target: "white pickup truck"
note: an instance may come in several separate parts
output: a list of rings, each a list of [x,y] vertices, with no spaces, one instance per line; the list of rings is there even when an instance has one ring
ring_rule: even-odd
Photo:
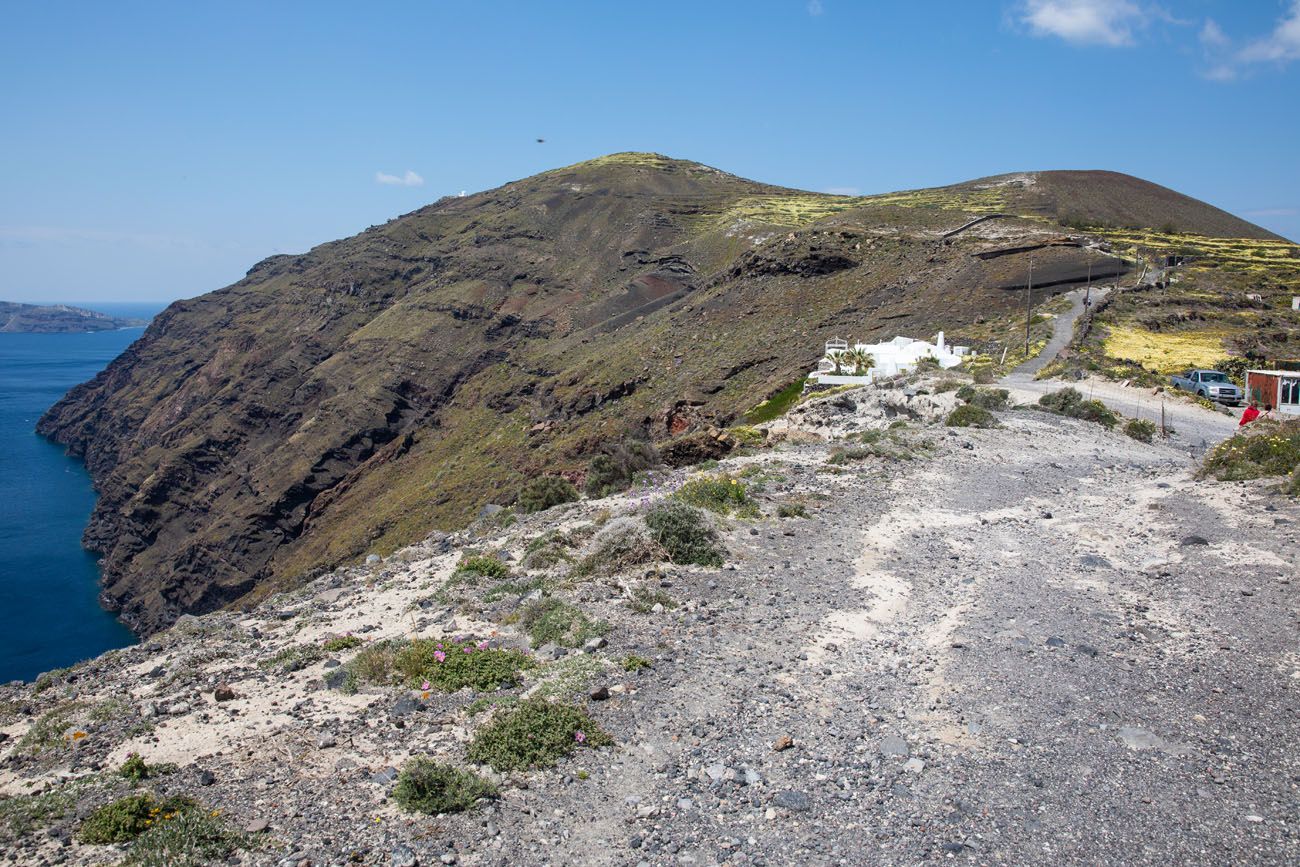
[[[1233,406],[1239,405],[1243,398],[1242,390],[1230,381],[1227,375],[1219,371],[1201,369],[1188,371],[1184,374],[1172,376],[1170,380],[1172,386],[1178,389],[1184,390],[1217,402]]]

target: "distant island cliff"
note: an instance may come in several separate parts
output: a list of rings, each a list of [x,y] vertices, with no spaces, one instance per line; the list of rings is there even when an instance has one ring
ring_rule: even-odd
[[[0,332],[15,333],[63,333],[113,330],[146,325],[147,321],[143,319],[117,317],[91,310],[64,305],[35,305],[0,301]]]

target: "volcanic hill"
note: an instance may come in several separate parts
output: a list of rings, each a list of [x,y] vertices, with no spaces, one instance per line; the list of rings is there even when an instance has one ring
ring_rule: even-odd
[[[369,552],[388,553],[438,528],[461,526],[487,502],[509,502],[525,480],[546,471],[580,479],[592,455],[626,438],[656,441],[733,422],[754,405],[800,378],[830,337],[928,336],[943,328],[952,340],[1017,358],[1028,263],[1032,255],[1037,300],[1085,280],[1118,277],[1134,263],[1099,251],[1061,221],[1117,226],[1170,224],[1182,232],[1276,241],[1273,235],[1216,209],[1137,179],[1106,172],[1047,172],[1007,175],[948,187],[866,197],[815,194],[757,183],[706,166],[651,154],[627,153],[598,158],[465,197],[448,198],[347,239],[262,261],[234,286],[170,306],[134,345],[94,380],[74,389],[42,418],[39,429],[85,459],[100,494],[84,543],[103,555],[104,601],[138,632],[154,632],[185,612],[202,613],[285,586]]]
[[[59,333],[105,331],[145,325],[147,321],[140,319],[116,317],[97,311],[65,305],[37,305],[0,301],[0,332],[13,333]]]

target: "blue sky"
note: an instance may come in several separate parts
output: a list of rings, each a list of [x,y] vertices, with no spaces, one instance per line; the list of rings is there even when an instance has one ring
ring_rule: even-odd
[[[876,192],[941,184],[1008,171],[1059,168],[1106,168],[1138,175],[1218,205],[1297,240],[1300,234],[1300,0],[1164,0],[1037,0],[907,3],[836,0],[744,0],[740,2],[371,2],[69,3],[12,1],[1,29],[0,299],[36,301],[169,300],[221,288],[272,252],[299,252],[462,190],[476,190],[608,152],[643,149],[693,159],[754,179],[815,190]]]

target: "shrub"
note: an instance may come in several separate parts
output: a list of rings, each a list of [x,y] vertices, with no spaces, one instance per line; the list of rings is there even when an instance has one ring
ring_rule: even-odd
[[[1146,443],[1151,443],[1156,430],[1156,426],[1154,422],[1148,420],[1134,419],[1130,419],[1124,425],[1123,432],[1130,437],[1136,440]]]
[[[372,643],[360,652],[341,669],[343,679],[341,687],[344,692],[355,692],[360,684],[369,683],[391,683],[393,676],[395,659],[400,651],[408,643],[403,639],[388,639]]]
[[[579,647],[590,639],[607,634],[609,627],[604,621],[593,621],[578,608],[553,597],[548,597],[531,603],[525,607],[520,617],[521,626],[529,635],[533,648],[549,643],[571,648]]]
[[[456,572],[474,576],[496,580],[506,579],[510,573],[509,568],[498,559],[488,556],[465,556],[457,566]]]
[[[945,420],[945,425],[951,427],[961,427],[994,428],[999,426],[997,419],[988,409],[972,404],[963,404],[952,411]]]
[[[528,656],[518,651],[489,648],[485,642],[475,642],[471,639],[455,640],[415,639],[398,651],[393,660],[393,669],[408,687],[419,688],[427,681],[434,690],[453,692],[467,686],[478,691],[489,691],[516,686],[520,681],[520,671],[534,664]]]
[[[119,769],[118,774],[126,779],[137,782],[147,779],[151,776],[151,769],[141,756],[136,753],[131,753]]]
[[[623,658],[620,664],[624,671],[632,673],[650,668],[654,665],[650,659],[634,654],[629,654]]]
[[[264,670],[275,670],[287,673],[299,670],[324,658],[325,654],[323,647],[312,644],[306,645],[295,645],[284,648],[272,656],[257,662],[258,667]]]
[[[71,701],[56,705],[32,723],[29,729],[19,741],[17,746],[19,751],[34,755],[65,747],[67,742],[63,732],[71,726],[73,718],[82,708],[79,702]]]
[[[476,734],[469,746],[467,755],[471,762],[489,765],[497,771],[507,771],[550,767],[580,747],[597,747],[612,744],[612,740],[585,711],[577,707],[530,698],[499,714]]]
[[[122,863],[122,867],[195,867],[224,861],[235,849],[248,847],[248,841],[245,836],[231,830],[213,814],[198,810],[188,810],[168,821],[154,825],[138,838]]]
[[[1067,387],[1060,390],[1042,395],[1038,402],[1040,406],[1054,412],[1069,415],[1084,399],[1080,392],[1072,387]]]
[[[362,639],[356,636],[351,635],[347,635],[326,640],[322,645],[322,649],[327,653],[336,653],[357,647],[363,644]]]
[[[393,798],[399,806],[408,811],[435,815],[460,812],[470,808],[480,799],[488,799],[497,797],[497,789],[492,783],[472,773],[423,757],[414,757],[405,764],[399,774],[393,793]]]
[[[538,576],[537,578],[518,580],[508,580],[495,584],[482,594],[483,603],[491,604],[507,596],[520,596],[545,587],[546,581]]]
[[[597,533],[592,542],[592,549],[575,567],[572,574],[576,576],[597,575],[613,575],[635,566],[660,560],[665,556],[663,548],[654,539],[650,531],[643,522],[635,518],[626,516],[612,520]]]
[[[1071,386],[1058,391],[1043,395],[1039,400],[1040,406],[1055,413],[1098,423],[1109,429],[1114,428],[1119,422],[1119,416],[1098,400],[1085,400],[1082,394]]]
[[[526,545],[522,565],[527,569],[546,569],[571,559],[568,551],[573,547],[572,542],[565,534],[555,530],[551,530],[533,539]]]
[[[1300,468],[1300,421],[1275,422],[1255,421],[1243,431],[1216,446],[1205,458],[1200,475],[1227,481],[1236,481],[1293,474]]]
[[[763,445],[767,439],[765,431],[746,425],[729,428],[728,432],[739,447],[757,447]]]
[[[29,794],[0,798],[0,828],[7,829],[9,838],[21,838],[40,828],[44,828],[72,812],[76,804],[76,794],[67,785],[39,794]],[[0,839],[4,839],[6,835],[0,833]]]
[[[638,613],[644,614],[651,613],[656,604],[662,605],[664,609],[670,610],[678,607],[678,603],[669,595],[661,590],[641,586],[637,586],[631,591],[628,603],[629,608]]]
[[[610,446],[605,453],[593,457],[588,469],[586,491],[591,497],[602,497],[629,488],[636,473],[658,466],[661,462],[658,453],[652,445],[643,441],[629,440]]]
[[[805,518],[809,517],[807,510],[802,504],[781,504],[778,508],[777,513],[779,518]]]
[[[577,490],[568,480],[555,476],[542,476],[533,479],[525,485],[518,497],[519,508],[525,513],[534,513],[543,511],[558,505],[575,501],[579,498]]]
[[[745,484],[736,478],[725,474],[699,477],[685,483],[673,494],[674,498],[689,505],[708,509],[723,515],[728,515],[734,512],[744,516],[753,516],[757,514],[757,507],[748,494]]]
[[[645,522],[655,542],[662,547],[671,562],[683,565],[699,565],[709,567],[721,567],[726,553],[722,547],[717,532],[709,525],[708,520],[702,512],[684,503],[669,501],[657,505],[646,515]]]
[[[966,385],[957,390],[956,397],[971,405],[977,406],[989,410],[999,410],[1006,409],[1009,403],[1009,391],[1005,389],[976,387],[971,385]]]
[[[152,794],[142,793],[127,796],[101,806],[84,821],[77,833],[78,839],[85,843],[96,845],[130,842],[154,826],[174,819],[195,808],[196,804],[190,799],[175,796],[159,801]]]

